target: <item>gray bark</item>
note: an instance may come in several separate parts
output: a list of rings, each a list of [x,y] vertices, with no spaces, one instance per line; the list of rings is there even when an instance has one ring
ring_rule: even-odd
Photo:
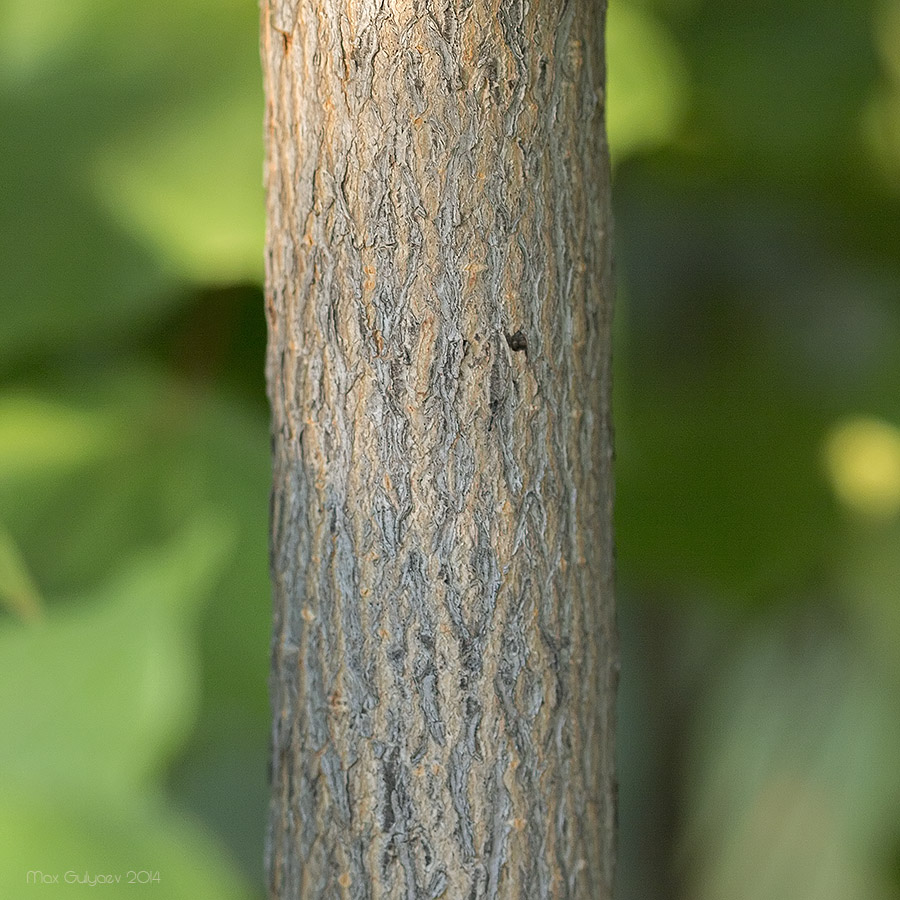
[[[272,800],[267,856],[270,897],[308,900],[610,898],[614,855],[613,712],[617,662],[613,615],[611,502],[609,173],[604,130],[603,3],[589,0],[262,0],[262,51],[267,93],[267,373],[273,420],[272,574],[274,583]]]

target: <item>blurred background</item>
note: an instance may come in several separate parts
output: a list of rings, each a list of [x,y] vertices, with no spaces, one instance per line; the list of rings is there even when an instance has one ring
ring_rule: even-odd
[[[722,4],[706,0],[611,0],[608,26],[609,126],[614,168],[618,297],[615,340],[619,597],[623,660],[620,703],[621,845],[618,900],[879,900],[900,895],[900,0],[785,0]],[[264,391],[262,97],[254,0],[127,3],[120,0],[0,0],[0,898],[29,896],[25,872],[134,872],[148,887],[105,887],[105,897],[144,893],[159,900],[261,899],[268,729],[267,675],[270,602],[267,574],[268,415]],[[93,888],[59,886],[50,893],[81,896]]]

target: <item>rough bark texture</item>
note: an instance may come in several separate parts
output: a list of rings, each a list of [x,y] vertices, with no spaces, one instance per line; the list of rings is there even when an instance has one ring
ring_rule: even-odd
[[[544,898],[599,900],[611,896],[614,833],[613,708],[617,665],[613,618],[609,393],[610,281],[607,147],[604,134],[603,2],[576,0],[262,0],[262,52],[267,85],[268,193],[267,307],[270,336],[267,373],[273,413],[272,569],[274,584],[272,806],[267,850],[270,895],[281,900]]]

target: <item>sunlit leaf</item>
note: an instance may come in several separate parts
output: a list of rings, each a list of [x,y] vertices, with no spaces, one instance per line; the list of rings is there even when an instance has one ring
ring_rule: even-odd
[[[264,220],[261,169],[262,149],[262,99],[259,87],[250,84],[242,96],[224,95],[197,109],[177,109],[168,121],[142,122],[135,132],[104,148],[94,176],[95,189],[112,217],[158,252],[179,275],[208,283],[225,283],[262,278]]]
[[[620,2],[609,4],[606,37],[608,76],[607,128],[613,161],[618,162],[638,151],[658,148],[674,139],[685,111],[688,88],[684,63],[675,39],[662,24],[636,6]]]
[[[178,286],[186,279],[259,278],[262,240],[261,189],[261,92],[258,57],[256,5],[242,0],[127,5],[111,0],[73,0],[66,4],[8,0],[1,13],[8,28],[0,44],[9,54],[0,65],[0,118],[5,131],[0,153],[5,199],[0,211],[0,368],[71,343],[105,345],[157,324],[184,297]]]
[[[884,421],[863,417],[853,417],[838,423],[827,436],[824,452],[827,471],[837,496],[847,507],[860,514],[877,519],[891,518],[900,510],[900,430]]]
[[[11,535],[0,524],[0,605],[4,605],[15,614],[26,620],[37,619],[42,613],[42,602],[37,589],[18,548]]]
[[[25,0],[5,0],[0,7],[0,77],[11,82],[24,81],[42,67],[55,65],[59,58],[72,45],[72,38],[87,33],[93,18],[115,0],[42,0],[36,3]]]
[[[109,455],[123,437],[121,426],[110,416],[87,409],[79,409],[44,397],[17,392],[0,395],[0,484],[31,474],[70,470]]]

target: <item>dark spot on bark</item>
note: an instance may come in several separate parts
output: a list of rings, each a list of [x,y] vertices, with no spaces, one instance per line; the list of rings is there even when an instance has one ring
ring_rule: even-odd
[[[435,640],[434,635],[426,632],[420,631],[418,635],[419,640],[426,649],[433,651],[435,648]]]
[[[528,349],[527,338],[522,330],[518,330],[513,334],[507,334],[506,339],[509,346],[512,351],[517,352],[524,351],[528,356]]]
[[[495,418],[500,409],[500,399],[493,394],[490,401],[490,419],[488,427],[488,430],[491,430]]]
[[[382,822],[383,831],[388,833],[392,830],[395,820],[393,808],[393,796],[396,789],[397,774],[396,769],[396,751],[392,751],[384,758],[382,775],[384,788],[384,798]]]
[[[376,33],[374,28],[370,27],[360,33],[357,39],[354,47],[350,55],[350,59],[358,66],[374,56],[375,50]]]
[[[502,383],[499,368],[496,361],[492,367],[489,384],[489,404],[490,418],[488,426],[489,432],[492,428],[493,424],[501,409],[503,401]]]
[[[479,670],[480,660],[479,649],[470,638],[464,637],[460,642],[460,654],[463,667],[470,672]]]
[[[279,783],[287,785],[289,802],[293,804],[295,795],[295,780],[293,774],[293,759],[291,755],[282,749],[280,756],[281,769]]]

